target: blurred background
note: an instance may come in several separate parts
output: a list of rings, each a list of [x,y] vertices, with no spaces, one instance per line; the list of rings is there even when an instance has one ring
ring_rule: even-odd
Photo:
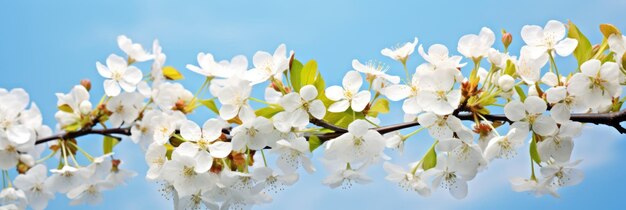
[[[404,75],[401,65],[381,55],[379,51],[417,38],[426,47],[438,43],[448,46],[452,54],[457,54],[456,45],[461,35],[478,32],[484,26],[491,28],[497,35],[495,47],[502,50],[499,30],[505,29],[513,34],[512,54],[517,55],[522,44],[519,31],[525,24],[544,25],[548,20],[573,21],[594,44],[602,40],[597,25],[608,22],[626,31],[626,1],[614,0],[580,1],[553,1],[537,0],[504,2],[500,1],[387,1],[383,2],[363,1],[249,1],[234,0],[230,1],[13,1],[0,1],[0,88],[24,88],[42,110],[45,124],[55,128],[56,92],[67,92],[82,79],[89,78],[93,81],[92,102],[96,102],[102,94],[102,80],[95,68],[96,61],[104,62],[110,53],[123,54],[117,47],[116,36],[124,34],[150,50],[152,41],[158,38],[167,57],[167,64],[178,68],[186,77],[181,83],[194,93],[205,79],[183,67],[187,64],[196,64],[196,55],[200,52],[212,53],[219,61],[242,53],[250,60],[257,50],[272,52],[282,42],[302,61],[316,59],[327,85],[340,84],[343,74],[350,69],[352,59],[381,61],[388,64],[392,74]],[[620,161],[626,159],[626,139],[610,127],[587,125],[582,136],[575,140],[574,159],[585,159],[580,165],[586,176],[581,185],[560,189],[561,198],[541,197],[511,191],[508,178],[529,176],[529,157],[524,147],[514,159],[495,161],[469,184],[469,195],[463,200],[455,200],[444,190],[438,190],[431,197],[423,198],[412,192],[408,192],[385,180],[382,165],[377,165],[368,170],[375,182],[365,185],[355,185],[350,189],[331,189],[319,183],[327,174],[319,161],[314,162],[319,171],[312,175],[302,173],[298,183],[273,196],[274,201],[256,209],[470,209],[616,209],[623,208],[623,197],[626,193],[626,164]],[[140,147],[124,140],[115,150],[116,156],[124,161],[123,167],[132,169],[140,173],[129,184],[104,193],[105,201],[97,206],[69,206],[66,198],[60,194],[48,204],[50,209],[172,209],[172,203],[159,195],[159,184],[148,182],[143,178],[147,169]],[[392,151],[387,152],[396,164],[403,164],[418,160],[433,140],[424,132],[409,139],[403,157]],[[399,103],[392,103],[392,113],[380,117],[383,125],[402,121]],[[92,136],[78,140],[99,155],[101,137]],[[575,59],[556,57],[560,69],[575,69]],[[201,122],[213,116],[203,108],[189,118]],[[407,63],[412,70],[423,61],[416,50]],[[323,153],[316,151],[313,157],[320,157]],[[141,66],[145,74],[150,68]]]

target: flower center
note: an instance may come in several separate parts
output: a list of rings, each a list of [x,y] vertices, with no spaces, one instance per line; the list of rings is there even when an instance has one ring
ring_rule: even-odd
[[[250,137],[255,137],[259,131],[260,130],[253,128],[255,127],[249,127],[251,128],[247,129],[247,135],[252,136]]]
[[[122,78],[122,73],[119,71],[112,71],[112,73],[111,78],[116,81],[120,81]]]
[[[192,177],[190,176],[195,176],[196,174],[195,169],[194,171],[194,167],[192,167],[184,166],[183,169],[183,176],[187,178]]]

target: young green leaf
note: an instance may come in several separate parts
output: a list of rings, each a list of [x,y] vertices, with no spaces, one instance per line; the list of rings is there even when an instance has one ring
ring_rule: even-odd
[[[208,99],[204,100],[199,100],[199,104],[200,103],[212,111],[217,114],[219,114],[219,110],[214,100],[212,99]]]
[[[431,147],[426,153],[422,159],[422,167],[424,170],[425,171],[436,166],[437,162],[437,155],[435,149],[435,147],[438,142],[439,141],[435,141],[432,145]]]
[[[314,60],[309,60],[304,66],[302,70],[301,81],[301,85],[303,86],[311,84],[314,84],[317,78],[318,74],[318,66],[316,61]]]
[[[272,106],[269,106],[256,110],[255,113],[257,116],[267,117],[265,118],[270,118],[279,112],[283,111],[284,110],[282,107],[278,106],[270,105]]]
[[[171,66],[165,66],[164,68],[163,66],[162,72],[164,77],[169,80],[179,80],[184,79],[183,75],[175,68]]]
[[[587,38],[577,27],[573,22],[569,21],[568,24],[569,29],[568,32],[568,37],[571,38],[575,39],[579,42],[576,48],[573,53],[574,57],[576,58],[578,62],[578,66],[579,66],[583,63],[588,60],[593,56],[592,53],[592,46],[590,42]]]
[[[369,110],[368,113],[368,115],[375,117],[379,114],[382,113],[388,113],[389,111],[389,102],[387,99],[383,98],[378,98],[380,99],[376,100]]]
[[[119,142],[119,140],[115,138],[108,136],[104,136],[103,143],[103,154],[107,154],[112,152],[114,146],[115,147]]]
[[[315,135],[311,135],[308,140],[309,144],[309,148],[311,152],[312,152],[321,145],[321,140]]]
[[[523,103],[524,100],[525,102],[526,96],[522,88],[518,85],[516,85],[515,88],[515,90],[518,94],[520,98],[520,99]]]
[[[533,161],[538,164],[540,165],[541,161],[541,159],[538,153],[537,146],[537,141],[536,136],[534,133],[532,139],[530,146],[530,155]]]
[[[292,63],[291,62],[290,73],[290,79],[291,84],[296,92],[299,92],[300,88],[302,87],[301,82],[301,77],[303,68],[303,64],[299,61],[295,59],[294,59]]]

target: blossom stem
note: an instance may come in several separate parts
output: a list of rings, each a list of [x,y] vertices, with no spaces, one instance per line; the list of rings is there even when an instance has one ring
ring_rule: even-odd
[[[56,154],[58,150],[53,150],[53,152],[52,152],[48,155],[41,159],[36,161],[36,163],[40,163],[44,162],[55,155]]]
[[[561,82],[561,76],[559,72],[553,56],[552,53],[552,51],[548,51],[549,59],[550,57],[551,66],[553,66],[557,76],[557,81],[558,85],[559,85],[563,84]]]
[[[405,83],[408,84],[410,84],[411,78],[410,79],[408,69],[406,63],[407,62],[402,62],[406,77]]]
[[[175,138],[180,140],[184,142],[188,140],[184,139],[181,135],[174,133],[173,132],[172,136],[175,137]]]
[[[595,59],[599,58],[599,57],[605,50],[608,45],[608,41],[605,39],[604,39],[600,46],[598,51],[597,52],[593,57],[593,59]]]
[[[264,164],[266,167],[268,166],[264,152],[264,150],[261,150],[261,152]]]
[[[67,154],[66,148],[64,142],[66,140],[60,140],[59,143],[61,146],[63,159],[64,161],[64,165],[68,165]]]
[[[498,132],[495,128],[496,127],[493,127],[492,123],[487,123],[494,133],[498,136],[500,136],[500,134]],[[483,115],[479,114],[477,114],[481,119],[488,122],[489,120],[486,119]]]
[[[376,127],[381,127],[379,125],[373,122],[366,117],[363,119],[372,125]]]
[[[263,100],[252,97],[249,97],[250,100],[261,103],[271,106],[275,104],[272,104]]]
[[[206,78],[204,82],[201,86],[196,92],[193,97],[190,101],[190,104],[194,104],[195,102],[195,101],[201,92],[204,90],[205,86],[209,84],[212,78],[210,77],[206,77]]]
[[[406,135],[402,136],[402,140],[405,140],[416,134],[420,132],[424,129],[425,129],[425,127],[421,127],[417,129]]]
[[[93,156],[92,156],[80,147],[75,143],[70,141],[69,143],[79,151],[91,162],[93,162]]]
[[[12,185],[10,176],[8,171],[7,170],[3,170],[3,178],[4,178],[8,181],[5,181],[5,184],[9,187],[7,188],[12,188]]]

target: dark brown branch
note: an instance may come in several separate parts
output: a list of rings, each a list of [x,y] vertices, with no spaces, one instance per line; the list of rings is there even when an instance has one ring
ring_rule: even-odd
[[[619,112],[595,114],[572,114],[570,120],[585,123],[592,123],[600,126],[601,124],[614,127],[619,132],[622,134],[626,134],[626,128],[620,125],[620,123],[626,121],[626,109]],[[100,129],[92,129],[90,128],[74,132],[63,133],[36,140],[36,144],[39,144],[58,139],[70,139],[92,134],[107,135],[116,134],[130,136],[130,127],[126,127],[122,128]],[[335,132],[323,134],[318,136],[322,142],[335,138],[347,132],[347,130],[320,120],[313,120],[312,123],[321,127],[327,128]],[[375,129],[380,133],[383,134],[411,127],[419,126],[419,122],[415,121],[413,122],[409,122],[380,127]],[[503,113],[498,115],[483,115],[485,119],[492,121],[510,122]],[[455,114],[459,119],[467,121],[473,121],[474,117],[472,113],[466,112]],[[226,129],[222,132],[227,132],[230,130]]]
[[[320,120],[315,118],[311,118],[311,123],[318,126],[329,129],[336,132],[347,132],[347,130],[343,128],[337,126],[329,123],[323,120]]]
[[[74,132],[63,133],[36,140],[35,144],[41,144],[46,142],[55,140],[60,139],[72,139],[87,135],[94,134],[102,135],[107,136],[114,134],[124,135],[126,136],[130,136],[130,127],[124,127],[122,128],[97,129],[88,128]]]

